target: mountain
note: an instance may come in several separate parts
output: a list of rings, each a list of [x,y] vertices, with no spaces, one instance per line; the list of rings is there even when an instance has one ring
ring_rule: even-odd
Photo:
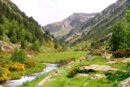
[[[47,32],[43,30],[42,26],[38,24],[38,22],[36,21],[31,17],[26,16],[24,12],[21,12],[17,6],[10,0],[0,0],[0,40],[7,42],[10,42],[15,44],[16,43],[20,43],[22,48],[26,48],[32,44],[36,42],[39,42],[41,44],[45,44],[43,45],[50,44],[50,42],[52,47],[52,44],[55,44],[55,40],[52,35],[51,35]]]
[[[75,27],[81,26],[82,23],[89,20],[95,16],[96,15],[98,14],[96,13],[89,14],[81,13],[73,13],[72,15],[60,22],[56,22],[51,24],[49,24],[45,26],[44,25],[45,30],[51,31],[49,32],[55,36],[55,37],[60,38],[65,35],[69,33],[72,29],[75,29]]]
[[[81,24],[81,26],[71,30],[67,35],[63,36],[61,40],[64,41],[68,42],[72,44],[79,44],[84,42],[87,43],[93,43],[93,42],[106,40],[108,38],[112,35],[112,28],[111,30],[112,25],[118,21],[123,19],[124,17],[125,11],[129,2],[130,2],[130,0],[118,0],[117,2],[111,5],[105,9],[100,13],[96,15],[96,16],[85,22]]]

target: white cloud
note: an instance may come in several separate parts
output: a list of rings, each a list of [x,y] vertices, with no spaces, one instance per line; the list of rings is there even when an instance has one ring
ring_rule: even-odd
[[[117,1],[118,0],[10,0],[12,1],[23,11],[29,16],[31,16],[36,20],[42,25],[43,25],[54,22],[63,20],[65,18],[75,12],[90,13],[95,12],[99,12],[101,11],[111,4]]]

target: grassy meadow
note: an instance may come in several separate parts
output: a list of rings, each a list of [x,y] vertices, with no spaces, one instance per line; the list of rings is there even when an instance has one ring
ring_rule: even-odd
[[[77,59],[81,57],[86,55],[88,53],[85,51],[72,51],[68,52],[60,52],[46,53],[39,53],[39,54],[34,56],[34,58],[40,61],[41,62],[55,63],[56,63],[62,60],[65,61],[63,60],[73,59]]]

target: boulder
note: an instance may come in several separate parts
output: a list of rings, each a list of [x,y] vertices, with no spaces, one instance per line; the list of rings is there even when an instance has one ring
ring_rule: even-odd
[[[87,56],[86,54],[86,59],[89,60],[93,60],[94,58],[92,55],[88,54]]]
[[[105,78],[106,76],[103,74],[96,74],[91,77],[92,80],[95,79]]]
[[[78,76],[85,77],[86,77],[90,74],[78,74]]]
[[[111,59],[113,55],[107,52],[105,52],[101,55],[104,57],[108,60],[110,60]]]
[[[130,87],[130,77],[122,81],[118,84],[118,87]]]
[[[114,61],[111,60],[107,62],[110,64],[117,64],[117,62],[115,61]]]
[[[87,59],[85,57],[81,57],[80,60],[81,61],[83,61]]]

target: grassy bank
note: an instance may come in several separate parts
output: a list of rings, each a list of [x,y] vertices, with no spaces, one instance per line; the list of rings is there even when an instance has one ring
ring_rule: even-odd
[[[14,79],[21,78],[21,76],[25,75],[29,75],[35,73],[40,72],[45,68],[45,64],[37,63],[35,67],[27,68],[26,67],[24,71],[11,71],[10,76],[9,74],[9,78]]]
[[[27,75],[32,74],[37,72],[41,72],[45,67],[45,64],[42,64],[38,62],[34,62],[35,64],[35,66],[31,67],[26,67],[26,65],[24,70],[11,70],[9,75],[8,76],[9,79],[16,79],[20,78],[24,75]],[[0,55],[0,67],[3,68],[9,69],[9,68],[12,64],[10,57],[10,55],[8,54],[2,54],[4,55]],[[32,61],[33,61],[33,60],[32,59]],[[29,63],[29,62],[28,61],[28,63]]]

